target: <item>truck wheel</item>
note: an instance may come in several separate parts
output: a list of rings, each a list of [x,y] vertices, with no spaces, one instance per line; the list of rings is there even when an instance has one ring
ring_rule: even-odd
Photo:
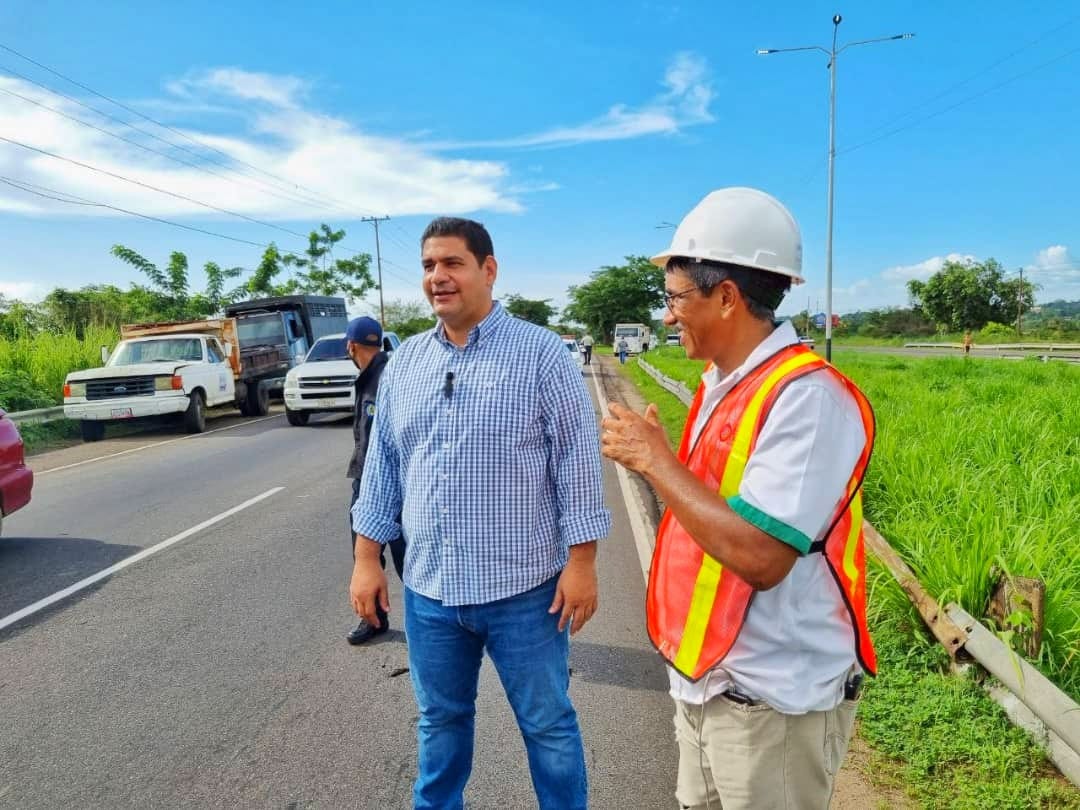
[[[247,394],[247,407],[248,415],[253,416],[264,416],[268,414],[269,410],[269,391],[265,386],[256,384],[256,385],[249,386]]]
[[[184,424],[185,428],[188,433],[202,433],[205,429],[205,401],[203,393],[197,389],[190,395],[189,404],[184,414]]]
[[[293,426],[304,426],[308,424],[310,414],[305,411],[293,411],[286,408],[286,414],[289,424]]]
[[[102,440],[105,434],[105,425],[103,421],[83,420],[80,423],[82,437],[85,442],[96,442]]]

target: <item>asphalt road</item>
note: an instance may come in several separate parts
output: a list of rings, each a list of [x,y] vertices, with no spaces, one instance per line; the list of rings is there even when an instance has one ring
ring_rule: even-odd
[[[346,602],[350,562],[345,517],[349,488],[344,472],[352,438],[347,419],[324,418],[298,429],[277,414],[261,420],[217,419],[202,436],[184,437],[168,428],[32,457],[36,478],[32,504],[7,520],[0,544],[0,624],[22,609],[146,550],[150,554],[72,595],[0,629],[0,806],[24,808],[408,808],[415,771],[415,712],[400,616],[400,583],[393,579],[392,631],[370,645],[353,649],[343,639],[355,620]],[[605,485],[615,527],[600,556],[601,610],[572,643],[572,694],[583,724],[594,809],[672,807],[676,760],[664,671],[643,634],[643,573],[614,469],[605,463]],[[474,810],[534,807],[523,744],[492,667],[485,663],[481,679],[474,772],[466,797]]]

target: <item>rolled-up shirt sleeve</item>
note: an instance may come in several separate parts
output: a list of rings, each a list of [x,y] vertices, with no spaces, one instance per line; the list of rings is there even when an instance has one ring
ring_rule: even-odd
[[[593,407],[579,370],[568,353],[560,351],[542,377],[540,396],[547,439],[551,444],[550,473],[553,480],[557,506],[559,539],[570,546],[606,538],[611,529],[611,516],[604,503],[602,471],[597,423]]]
[[[746,521],[805,555],[809,552],[811,543],[823,536],[842,499],[866,440],[858,407],[849,393],[822,371],[797,380],[781,393],[761,430],[757,443],[747,463],[737,495],[727,499],[730,507]]]
[[[390,416],[390,371],[388,367],[376,396],[376,410],[362,475],[359,495],[351,511],[353,531],[358,534],[384,544],[400,538],[402,532],[400,519],[402,504],[400,468],[400,456],[394,440]]]

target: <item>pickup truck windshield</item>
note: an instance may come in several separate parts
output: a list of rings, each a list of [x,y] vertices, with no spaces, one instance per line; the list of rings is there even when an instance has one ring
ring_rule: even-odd
[[[274,312],[265,314],[246,316],[238,320],[237,324],[239,343],[242,348],[261,345],[278,346],[287,344],[281,313]]]
[[[346,342],[344,338],[331,338],[327,339],[321,339],[316,342],[310,351],[305,362],[311,362],[337,360],[345,360],[349,358],[346,352]]]
[[[191,361],[198,362],[203,360],[202,344],[198,338],[162,338],[160,339],[122,342],[113,353],[107,365],[111,367],[166,361]]]

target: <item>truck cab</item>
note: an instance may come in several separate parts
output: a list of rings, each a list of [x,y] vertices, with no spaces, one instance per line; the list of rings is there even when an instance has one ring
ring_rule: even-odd
[[[226,317],[236,318],[241,360],[252,394],[264,389],[279,396],[283,388],[286,372],[302,363],[317,339],[324,336],[344,331],[348,322],[345,299],[337,297],[306,295],[292,295],[258,299],[229,305],[225,311]],[[254,414],[265,413],[264,409],[251,402],[246,409]]]

